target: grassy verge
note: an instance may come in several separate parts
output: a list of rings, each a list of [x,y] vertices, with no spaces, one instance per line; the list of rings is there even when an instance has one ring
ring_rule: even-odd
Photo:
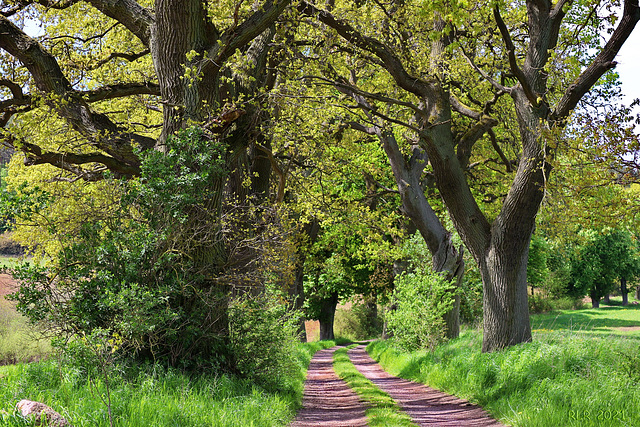
[[[114,425],[125,427],[145,426],[283,426],[290,422],[301,402],[304,374],[314,351],[333,346],[335,342],[317,342],[300,345],[298,353],[300,372],[296,373],[297,393],[268,393],[248,381],[231,376],[203,373],[195,377],[156,365],[129,369],[110,379],[110,384]],[[91,379],[78,370],[68,367],[61,368],[53,359],[41,362],[0,367],[0,425],[23,426],[23,421],[14,412],[13,408],[18,401],[25,398],[46,403],[68,418],[76,427],[83,426],[101,427],[109,425],[107,408],[101,399],[106,390],[101,379]]]
[[[369,426],[414,426],[409,416],[400,410],[398,404],[386,393],[381,390],[359,372],[350,360],[347,354],[348,347],[336,350],[333,357],[334,361],[333,366],[338,376],[346,382],[369,406],[365,413],[368,419]]]
[[[626,312],[611,309],[585,310],[534,317],[534,342],[489,354],[480,353],[482,338],[480,331],[467,330],[457,339],[440,346],[432,353],[420,352],[406,353],[393,348],[389,342],[373,342],[367,350],[389,373],[421,382],[480,404],[494,416],[509,425],[522,426],[589,426],[640,425],[640,359],[640,342],[638,334],[628,337],[604,335],[602,328],[618,327],[637,320],[640,311],[631,306]]]

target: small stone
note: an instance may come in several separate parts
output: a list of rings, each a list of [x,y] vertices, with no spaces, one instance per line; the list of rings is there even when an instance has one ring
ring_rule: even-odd
[[[45,425],[51,427],[71,427],[71,424],[57,412],[50,407],[42,403],[23,399],[17,403],[16,407],[21,413],[23,417],[33,419],[36,426]]]

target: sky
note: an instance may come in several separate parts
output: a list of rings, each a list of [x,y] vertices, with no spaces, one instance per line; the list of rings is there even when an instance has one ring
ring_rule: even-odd
[[[621,89],[624,96],[623,101],[626,105],[630,104],[635,98],[640,98],[640,27],[637,25],[630,37],[623,46],[615,59],[618,63],[615,69],[619,73],[622,84]]]

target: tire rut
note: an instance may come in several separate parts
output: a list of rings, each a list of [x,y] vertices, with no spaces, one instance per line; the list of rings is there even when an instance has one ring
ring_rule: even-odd
[[[366,352],[364,344],[347,352],[351,361],[361,373],[383,391],[389,394],[412,419],[414,423],[423,426],[467,426],[478,427],[503,425],[491,417],[480,407],[469,402],[441,392],[422,384],[402,379],[391,375],[382,369]],[[325,425],[321,423],[315,425]]]
[[[366,406],[344,381],[337,376],[333,368],[333,354],[339,347],[317,351],[312,359],[308,368],[308,372],[304,390],[303,405],[296,418],[289,427],[309,427],[313,426],[334,427],[356,427],[367,426],[367,419],[365,415]]]

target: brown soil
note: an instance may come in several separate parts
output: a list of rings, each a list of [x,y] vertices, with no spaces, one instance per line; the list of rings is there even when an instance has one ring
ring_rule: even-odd
[[[334,427],[348,427],[367,426],[367,421],[365,415],[366,408],[355,393],[335,373],[332,366],[333,353],[338,347],[318,351],[312,359],[308,369],[307,378],[305,385],[303,401],[303,407],[300,411],[290,427],[309,427],[313,426]]]
[[[421,426],[501,426],[502,424],[493,419],[480,407],[458,398],[438,391],[422,384],[402,379],[391,375],[384,371],[366,352],[364,344],[348,351],[350,359],[361,373],[382,390],[389,394],[413,420],[413,422]]]
[[[0,274],[0,297],[1,297],[7,294],[14,292],[15,290],[16,281],[9,275],[7,274]]]
[[[361,345],[347,353],[359,371],[381,389],[389,394],[412,419],[419,426],[502,426],[492,418],[481,408],[468,402],[430,388],[424,385],[395,377],[385,372],[365,351],[365,346]],[[345,383],[337,377],[332,368],[332,356],[337,347],[331,349],[319,351],[313,358],[309,367],[303,402],[303,407],[290,427],[325,426],[329,427],[346,426],[366,426],[365,405]]]

